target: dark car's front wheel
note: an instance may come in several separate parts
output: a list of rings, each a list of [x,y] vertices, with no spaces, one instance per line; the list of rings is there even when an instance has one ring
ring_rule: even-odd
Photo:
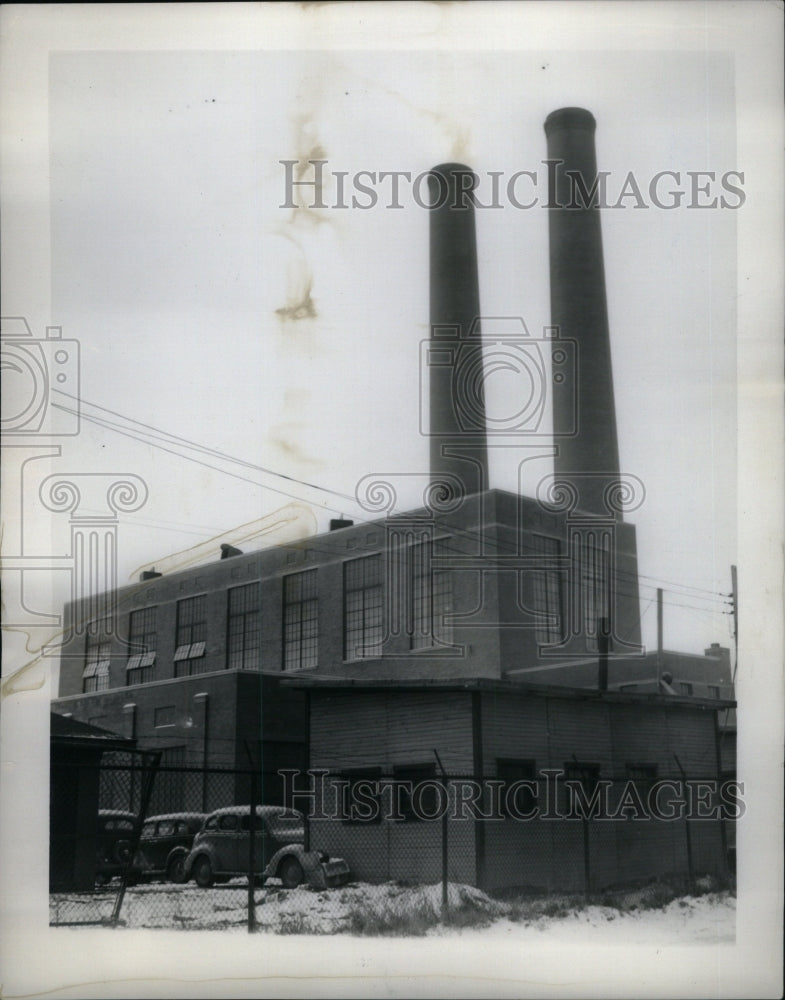
[[[304,877],[303,868],[296,858],[291,857],[285,859],[279,867],[279,876],[285,888],[294,888],[298,886],[302,883]]]
[[[208,857],[204,856],[200,856],[195,863],[193,869],[193,876],[198,886],[205,888],[211,887],[214,882],[214,877],[211,863]]]
[[[185,870],[185,854],[179,854],[170,859],[167,866],[167,877],[169,881],[179,884],[186,881]]]

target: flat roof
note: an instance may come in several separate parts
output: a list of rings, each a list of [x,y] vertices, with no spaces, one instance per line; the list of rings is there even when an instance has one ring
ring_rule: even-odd
[[[680,695],[669,695],[658,692],[626,692],[559,685],[530,684],[524,682],[490,678],[426,678],[420,679],[358,678],[309,674],[282,678],[282,685],[309,690],[335,690],[444,691],[473,691],[580,700],[604,700],[623,703],[638,703],[654,705],[670,705],[714,710],[736,708],[736,702],[731,700]]]

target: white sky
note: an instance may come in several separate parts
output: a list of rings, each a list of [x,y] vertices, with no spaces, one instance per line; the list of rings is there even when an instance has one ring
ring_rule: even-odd
[[[686,171],[744,169],[736,160],[733,63],[727,53],[538,52],[72,52],[50,56],[52,315],[81,345],[82,400],[245,461],[349,495],[368,473],[426,473],[428,440],[419,433],[419,343],[428,331],[428,217],[403,186],[402,210],[390,210],[387,186],[373,210],[287,211],[282,159],[327,158],[328,170],[421,172],[438,162],[460,157],[478,172],[536,170],[542,202],[546,200],[544,119],[552,109],[576,103],[596,114],[599,169],[608,171],[612,202],[633,170],[644,192],[658,170],[681,171],[680,189],[690,190]],[[632,518],[638,526],[645,642],[655,643],[657,581],[680,585],[665,595],[665,646],[699,653],[711,640],[728,644],[730,619],[704,610],[725,607],[704,592],[730,591],[730,564],[735,562],[735,211],[627,207],[606,211],[602,219],[622,468],[644,482],[648,499]],[[146,479],[149,502],[121,524],[119,577],[279,508],[288,498],[87,423],[68,453],[86,470],[132,471]],[[549,321],[547,210],[518,210],[504,198],[504,209],[477,211],[482,313],[522,316],[535,336]],[[508,449],[491,449],[491,486],[517,489],[517,462]],[[297,494],[338,509],[316,509],[321,530],[332,513],[358,513],[342,500],[294,489]],[[297,303],[310,288],[317,316],[296,321],[282,319],[275,311]],[[523,480],[527,494],[551,468],[545,458]],[[402,508],[419,505],[420,492],[405,485],[398,494]],[[264,483],[288,490],[293,485],[265,476]]]

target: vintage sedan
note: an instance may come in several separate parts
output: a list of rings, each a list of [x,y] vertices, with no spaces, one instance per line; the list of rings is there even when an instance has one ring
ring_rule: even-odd
[[[343,859],[331,859],[322,852],[305,850],[304,816],[299,811],[278,806],[257,806],[254,814],[253,863],[254,880],[261,883],[268,878],[279,878],[285,888],[293,888],[305,881],[320,887],[343,884],[349,877],[349,867]],[[185,862],[185,879],[193,878],[201,888],[237,876],[249,875],[251,840],[250,834],[251,814],[249,805],[239,805],[216,810],[207,817],[201,830],[194,839],[192,848]]]
[[[139,845],[134,861],[134,874],[140,879],[164,878],[175,883],[185,882],[185,862],[193,843],[194,838],[203,825],[205,814],[193,812],[180,812],[149,817],[145,820],[141,833]]]

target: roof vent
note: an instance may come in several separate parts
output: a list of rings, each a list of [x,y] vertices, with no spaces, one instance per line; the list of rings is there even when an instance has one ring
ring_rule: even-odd
[[[333,531],[353,526],[353,520],[341,518],[330,519],[329,525],[330,531]]]
[[[243,554],[242,550],[223,542],[220,547],[221,553],[220,557],[222,560]]]
[[[140,580],[145,581],[161,577],[163,575],[159,572],[155,571],[155,568],[150,570],[144,570],[140,575]]]

